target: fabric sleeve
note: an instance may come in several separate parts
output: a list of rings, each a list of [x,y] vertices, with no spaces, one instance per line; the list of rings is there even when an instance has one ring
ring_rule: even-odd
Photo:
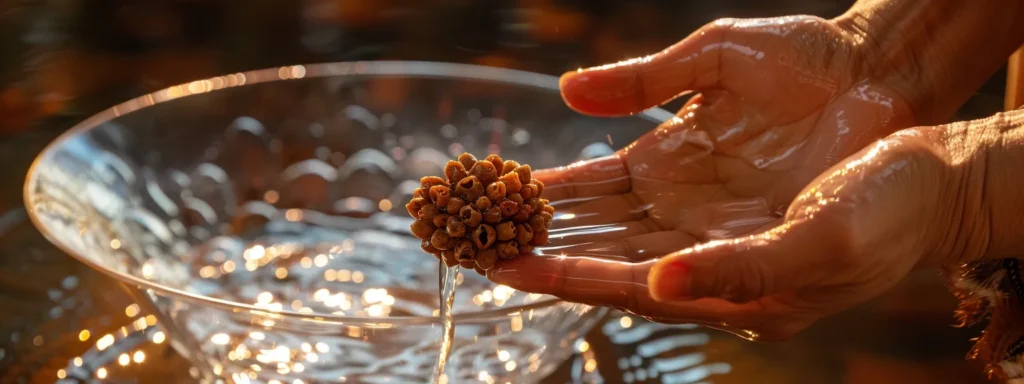
[[[986,370],[990,377],[1005,381],[1019,379],[1024,379],[1024,304],[1024,287],[1022,265],[1019,259],[1005,259],[1001,260],[986,260],[967,263],[947,270],[953,292],[959,301],[956,317],[961,327],[975,326],[987,322],[981,335],[974,340],[975,344],[968,355],[969,359],[977,360],[985,364]]]

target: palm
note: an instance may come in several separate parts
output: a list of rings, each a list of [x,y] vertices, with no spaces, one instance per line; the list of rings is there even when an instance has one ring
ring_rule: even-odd
[[[718,24],[651,58],[593,70],[563,79],[563,93],[572,107],[594,115],[616,115],[639,112],[688,90],[699,91],[675,117],[610,157],[537,173],[548,185],[545,192],[558,210],[547,252],[571,256],[544,262],[542,257],[527,261],[539,268],[572,270],[574,275],[585,274],[588,268],[599,275],[623,274],[596,280],[625,282],[617,294],[595,295],[581,281],[557,288],[559,293],[574,300],[621,307],[661,321],[693,321],[692,312],[679,309],[718,306],[711,298],[683,304],[653,303],[641,287],[647,281],[633,271],[591,261],[612,259],[641,265],[645,261],[707,241],[744,235],[777,225],[793,198],[822,171],[873,141],[913,123],[907,103],[886,85],[869,78],[870,62],[824,20],[807,17]],[[816,298],[824,297],[820,291],[771,296],[732,308],[787,313],[795,309],[829,311],[833,309]]]
[[[782,22],[730,27],[723,38],[738,49],[720,52],[717,75],[696,86],[703,89],[672,119],[609,158],[542,173],[549,194],[562,213],[554,225],[562,229],[552,242],[557,246],[572,246],[574,250],[595,251],[602,247],[587,246],[596,241],[629,242],[627,249],[641,252],[640,260],[684,248],[697,242],[748,234],[781,217],[792,198],[823,170],[875,140],[912,123],[906,103],[887,88],[859,73],[866,65],[858,53],[835,34],[823,20],[796,17]],[[666,95],[674,95],[689,85],[687,77],[676,73],[677,83],[657,82]],[[622,230],[599,233],[571,229],[590,225],[615,225]],[[645,85],[647,94],[661,91]],[[565,89],[567,99],[572,100],[571,89]],[[652,103],[663,101],[647,96]]]

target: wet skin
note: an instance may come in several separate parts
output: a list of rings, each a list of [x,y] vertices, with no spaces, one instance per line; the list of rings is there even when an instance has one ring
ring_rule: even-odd
[[[907,172],[938,172],[925,142],[907,133],[872,144],[898,130],[915,125],[909,102],[895,91],[905,84],[882,83],[872,72],[875,59],[832,23],[818,18],[803,16],[752,20],[722,20],[706,26],[674,46],[651,56],[565,74],[560,81],[566,104],[585,114],[604,116],[630,115],[690,92],[698,93],[671,119],[612,156],[536,173],[557,211],[549,246],[541,249],[544,255],[521,256],[488,272],[489,278],[521,290],[552,294],[571,301],[615,307],[661,322],[695,322],[725,329],[753,339],[784,339],[822,317],[870,299],[893,285],[920,260],[890,256],[922,244],[898,242],[862,252],[872,239],[851,236],[852,230],[868,222],[850,212],[854,203],[874,199],[897,214],[873,219],[908,225],[932,219],[900,204],[897,194],[918,193],[926,182],[908,179]],[[876,194],[878,183],[906,183],[905,192]],[[921,194],[922,205],[936,193]]]

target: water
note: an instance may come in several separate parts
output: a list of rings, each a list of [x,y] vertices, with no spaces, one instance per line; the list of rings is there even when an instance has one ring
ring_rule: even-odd
[[[351,382],[378,382],[385,376],[396,382],[427,383],[462,382],[483,372],[510,374],[496,352],[504,350],[506,359],[515,360],[528,369],[528,356],[544,354],[548,342],[540,329],[529,328],[530,319],[512,316],[484,325],[472,322],[461,325],[457,335],[452,313],[471,313],[535,303],[543,298],[495,285],[482,276],[438,265],[437,260],[421,251],[418,240],[406,234],[407,222],[389,224],[389,217],[353,219],[351,223],[319,221],[308,211],[301,221],[270,221],[254,232],[216,236],[194,248],[191,263],[157,264],[152,260],[142,265],[141,275],[150,275],[153,280],[211,297],[249,304],[269,310],[382,319],[382,324],[351,322],[318,325],[307,322],[289,323],[273,316],[258,319],[247,315],[235,317],[225,312],[188,307],[177,313],[187,332],[195,335],[201,350],[222,360],[225,372],[251,375],[254,365],[261,367],[258,376],[281,372],[281,378],[304,378],[309,382],[329,381],[345,376]],[[388,317],[413,316],[428,320],[414,325],[386,325]],[[443,331],[440,340],[435,337],[438,323]],[[519,332],[515,337],[505,337],[511,332]]]
[[[447,383],[447,378],[444,373],[447,360],[450,354],[454,337],[455,325],[452,313],[452,306],[455,296],[456,281],[459,270],[459,266],[449,267],[439,260],[439,270],[438,268],[439,280],[438,284],[439,292],[439,315],[442,325],[442,341],[440,345],[440,349],[434,377],[434,383]]]
[[[196,249],[197,255],[185,277],[188,290],[213,297],[271,308],[289,309],[300,312],[383,318],[398,316],[444,317],[442,312],[451,307],[458,311],[471,312],[519,305],[534,301],[505,287],[499,287],[476,274],[458,274],[456,269],[437,272],[436,260],[419,249],[419,240],[403,234],[374,229],[349,230],[299,222],[271,222],[258,234],[247,236],[217,236]],[[450,296],[439,308],[436,294],[428,294],[435,286],[442,292],[446,286],[453,290],[457,286],[469,294],[457,300]],[[494,299],[484,302],[474,299],[473,295],[488,292]],[[161,273],[159,277],[168,278],[176,273]],[[156,265],[149,269],[161,271],[164,266]]]

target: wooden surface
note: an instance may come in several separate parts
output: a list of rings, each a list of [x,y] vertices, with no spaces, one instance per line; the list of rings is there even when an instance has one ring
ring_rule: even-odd
[[[1012,54],[1008,63],[1005,101],[1004,106],[1005,110],[1012,110],[1024,105],[1024,46]]]

